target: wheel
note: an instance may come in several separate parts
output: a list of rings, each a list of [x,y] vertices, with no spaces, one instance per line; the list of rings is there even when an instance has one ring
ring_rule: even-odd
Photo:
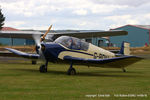
[[[45,65],[41,65],[39,69],[41,73],[43,73],[47,72],[47,67],[46,69]]]
[[[73,68],[69,68],[68,72],[66,73],[69,75],[76,75],[76,70]]]

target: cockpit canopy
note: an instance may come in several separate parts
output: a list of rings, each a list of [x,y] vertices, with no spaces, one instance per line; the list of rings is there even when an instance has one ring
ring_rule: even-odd
[[[66,47],[70,49],[81,50],[87,51],[89,47],[89,43],[86,42],[80,39],[73,37],[66,36],[62,36],[58,38],[53,42],[58,43],[59,43]]]

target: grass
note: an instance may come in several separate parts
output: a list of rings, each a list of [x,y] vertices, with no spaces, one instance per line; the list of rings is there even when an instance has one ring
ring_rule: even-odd
[[[76,69],[77,73],[78,74],[74,76],[70,76],[66,75],[66,71],[67,71],[69,65],[49,64],[48,71],[47,73],[40,73],[38,70],[40,64],[36,65],[31,65],[29,61],[20,61],[12,63],[2,62],[0,62],[0,100],[79,100],[94,100],[106,100],[104,99],[111,100],[117,99],[119,100],[121,99],[126,100],[130,99],[137,100],[149,100],[150,98],[150,60],[143,60],[141,61],[136,63],[128,67],[127,68],[127,72],[125,73],[122,72],[121,69],[101,68],[97,68],[93,67],[89,68],[82,66],[74,66]],[[115,94],[119,94],[117,95],[123,94],[127,95],[128,94],[135,94],[133,95],[145,94],[148,96],[146,97],[114,97]],[[98,95],[96,94],[103,95],[108,94],[111,96],[109,97],[87,97],[90,95]]]

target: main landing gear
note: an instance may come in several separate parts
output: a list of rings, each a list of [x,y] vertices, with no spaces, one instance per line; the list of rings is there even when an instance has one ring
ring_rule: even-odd
[[[75,68],[71,67],[73,66],[73,63],[71,63],[69,68],[67,72],[68,75],[76,75],[76,72]],[[40,72],[42,73],[46,73],[47,71],[47,69],[48,61],[46,61],[45,65],[41,65],[39,69]]]
[[[76,75],[76,71],[75,68],[71,67],[73,66],[73,63],[71,61],[70,67],[67,72],[68,75]]]
[[[42,73],[46,73],[47,71],[47,69],[48,61],[46,61],[45,65],[41,65],[39,69],[40,72]]]

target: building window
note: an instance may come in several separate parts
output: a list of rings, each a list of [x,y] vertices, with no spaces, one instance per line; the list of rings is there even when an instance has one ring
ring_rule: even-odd
[[[98,46],[100,47],[104,46],[104,41],[102,40],[98,40]]]
[[[92,43],[92,39],[86,39],[86,42],[91,43]]]

